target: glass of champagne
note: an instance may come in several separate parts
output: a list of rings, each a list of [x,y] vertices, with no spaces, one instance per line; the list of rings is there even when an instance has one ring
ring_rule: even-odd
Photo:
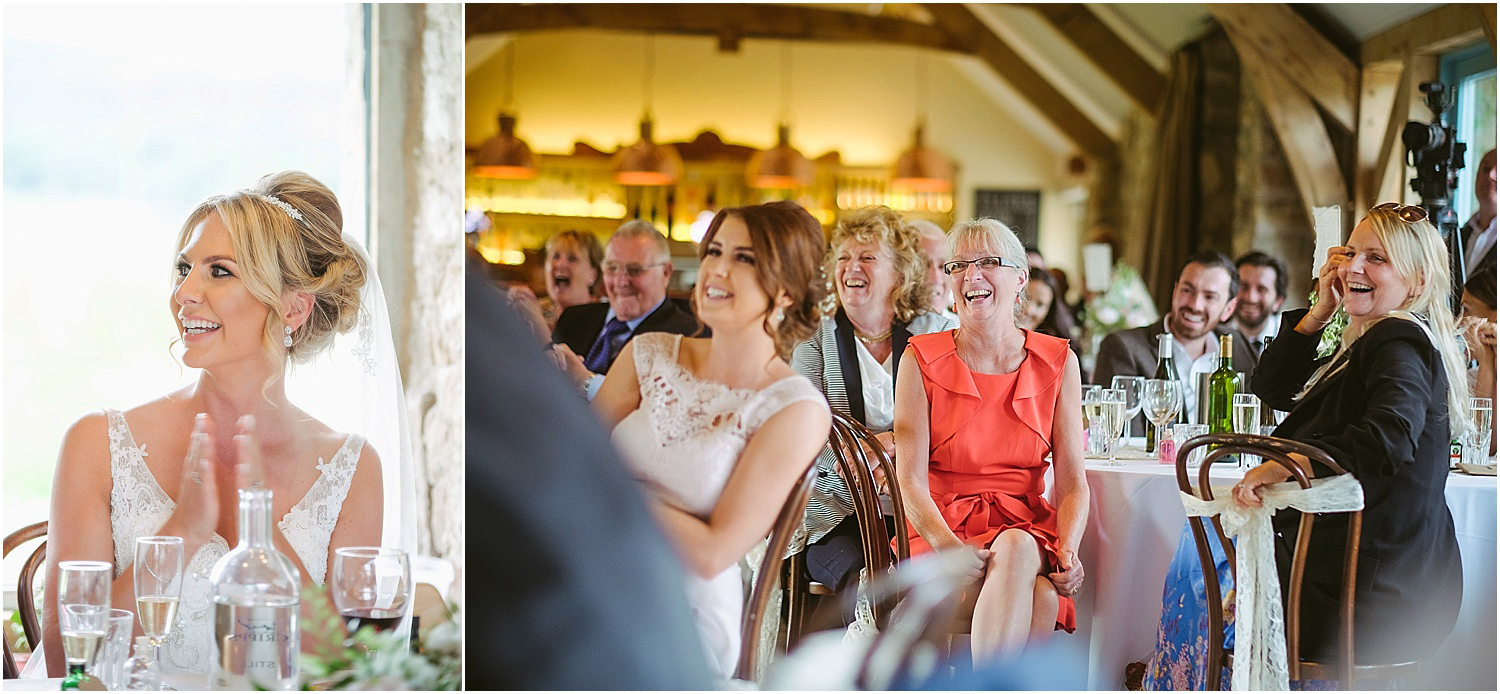
[[[1121,430],[1126,422],[1126,416],[1127,408],[1125,391],[1117,389],[1106,389],[1101,392],[1100,398],[1101,420],[1103,424],[1106,450],[1108,454],[1108,465],[1119,465],[1116,459],[1116,453]]]
[[[1238,393],[1233,395],[1232,406],[1233,425],[1236,433],[1256,435],[1260,433],[1260,417],[1261,407],[1259,399],[1256,395],[1248,393]],[[1243,468],[1253,467],[1259,463],[1259,457],[1241,454],[1238,467]]]
[[[1141,376],[1129,376],[1117,375],[1112,378],[1111,388],[1125,392],[1126,411],[1125,416],[1126,422],[1123,436],[1128,437],[1130,433],[1130,425],[1142,409],[1141,392],[1146,379]]]
[[[1082,398],[1083,420],[1087,434],[1086,439],[1086,455],[1098,455],[1104,452],[1100,432],[1094,425],[1101,413],[1100,406],[1100,395],[1103,389],[1098,385],[1083,385],[1082,390]]]
[[[1151,453],[1158,453],[1167,433],[1165,429],[1166,424],[1177,417],[1183,402],[1181,381],[1173,379],[1150,379],[1145,381],[1142,390],[1141,402],[1148,418],[1156,428],[1156,438],[1157,450]]]
[[[174,628],[181,596],[184,562],[184,544],[182,538],[171,536],[151,536],[138,538],[135,545],[134,579],[137,613],[144,635],[148,637],[153,647],[153,657],[159,664],[161,647]]]
[[[111,563],[102,561],[63,561],[58,564],[58,585],[59,625],[68,674],[62,685],[63,690],[76,690],[85,678],[85,670],[100,651],[106,638],[110,609]]]
[[[411,592],[411,575],[408,555],[404,550],[382,547],[345,547],[336,550],[332,573],[333,601],[345,623],[351,637],[363,627],[369,626],[378,632],[388,631],[398,626],[406,614]]]
[[[1471,398],[1470,414],[1475,428],[1464,449],[1464,462],[1473,465],[1487,465],[1493,425],[1493,402],[1491,398]]]

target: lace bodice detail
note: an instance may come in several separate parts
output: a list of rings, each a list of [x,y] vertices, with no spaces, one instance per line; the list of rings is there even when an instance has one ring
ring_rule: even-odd
[[[107,410],[112,485],[110,513],[115,559],[115,577],[132,568],[135,539],[155,534],[175,510],[175,504],[144,462],[149,451],[135,442],[122,412]],[[363,437],[351,435],[329,463],[318,462],[319,476],[302,500],[286,514],[278,525],[315,583],[324,583],[329,540],[363,446]],[[228,543],[217,533],[187,561],[176,628],[161,649],[161,666],[164,673],[208,673],[212,624],[210,572],[215,563],[229,551]]]
[[[624,418],[612,433],[614,443],[637,477],[669,502],[703,519],[710,515],[749,438],[772,416],[787,406],[806,399],[827,404],[822,394],[802,375],[789,376],[760,390],[733,389],[715,382],[698,379],[676,362],[682,336],[665,333],[646,333],[632,339],[642,401],[639,408]],[[704,642],[722,678],[733,674],[740,646],[740,617],[744,597],[740,566],[736,565],[709,580],[689,575],[686,587],[691,610]],[[782,499],[769,500],[779,508]]]

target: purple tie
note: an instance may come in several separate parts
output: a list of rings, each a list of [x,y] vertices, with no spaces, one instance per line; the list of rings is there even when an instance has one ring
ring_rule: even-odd
[[[630,332],[629,325],[615,317],[608,321],[600,335],[591,347],[584,361],[585,365],[592,373],[605,374],[623,345]]]

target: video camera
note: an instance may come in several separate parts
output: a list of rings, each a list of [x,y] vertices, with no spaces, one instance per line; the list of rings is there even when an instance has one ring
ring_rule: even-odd
[[[1448,246],[1454,286],[1454,301],[1455,311],[1466,277],[1463,244],[1458,234],[1459,224],[1456,213],[1452,207],[1452,193],[1457,187],[1458,171],[1463,168],[1467,144],[1457,141],[1456,129],[1448,122],[1447,111],[1452,106],[1453,98],[1444,84],[1435,81],[1421,83],[1418,88],[1425,96],[1425,103],[1434,115],[1430,123],[1407,122],[1402,132],[1402,141],[1407,150],[1407,163],[1415,169],[1416,177],[1409,180],[1410,187],[1421,197],[1421,206],[1427,209],[1429,216]]]

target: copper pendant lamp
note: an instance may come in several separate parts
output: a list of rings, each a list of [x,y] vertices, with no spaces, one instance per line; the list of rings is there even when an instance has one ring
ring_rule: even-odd
[[[505,179],[529,179],[537,176],[537,168],[530,147],[515,135],[516,118],[513,112],[512,94],[515,45],[513,41],[506,46],[506,58],[502,97],[502,107],[499,117],[499,135],[486,141],[475,155],[474,175],[479,177]]]
[[[790,145],[789,138],[790,129],[787,115],[791,98],[791,42],[783,42],[781,61],[782,73],[782,116],[778,128],[777,144],[772,148],[756,152],[749,160],[746,171],[747,182],[750,187],[760,189],[794,189],[811,185],[814,178],[814,166],[796,149]]]
[[[892,171],[891,187],[920,192],[952,192],[955,176],[955,167],[952,161],[941,153],[926,146],[924,142],[925,112],[927,105],[927,61],[925,57],[918,64],[916,86],[918,111],[912,146],[900,155]]]
[[[648,36],[646,41],[644,80],[645,112],[640,123],[640,140],[629,146],[620,149],[613,157],[614,180],[621,185],[654,186],[666,186],[675,184],[681,177],[683,169],[681,157],[674,146],[667,144],[656,144],[652,138],[653,124],[650,113],[651,109],[654,65],[654,36]]]

